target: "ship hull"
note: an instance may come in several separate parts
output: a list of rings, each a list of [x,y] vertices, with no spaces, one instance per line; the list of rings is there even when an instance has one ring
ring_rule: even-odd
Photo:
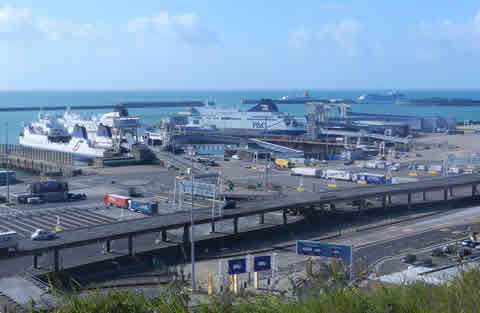
[[[90,161],[96,158],[100,158],[104,157],[104,149],[96,149],[89,147],[87,142],[83,139],[73,139],[68,143],[63,143],[49,142],[45,139],[42,143],[42,138],[34,138],[37,140],[26,140],[23,136],[19,137],[19,142],[22,146],[34,148],[46,151],[63,152],[71,153],[74,160],[83,161]],[[34,136],[41,137],[39,135],[30,135]]]
[[[218,134],[240,136],[253,136],[265,134],[278,135],[283,135],[296,136],[301,135],[306,133],[306,129],[258,129],[236,128],[218,128],[214,130],[210,129],[206,129],[198,127],[186,127],[185,129],[188,131],[199,132],[207,134],[209,133],[214,134]]]

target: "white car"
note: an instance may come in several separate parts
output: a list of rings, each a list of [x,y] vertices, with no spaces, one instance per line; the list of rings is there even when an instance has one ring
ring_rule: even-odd
[[[31,240],[49,240],[54,239],[56,238],[56,234],[53,232],[48,231],[40,229],[35,230],[31,235]]]

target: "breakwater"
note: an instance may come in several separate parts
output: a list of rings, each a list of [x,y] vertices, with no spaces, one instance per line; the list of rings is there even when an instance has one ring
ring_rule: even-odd
[[[204,103],[200,101],[179,101],[175,102],[169,101],[163,102],[127,102],[121,103],[114,105],[76,105],[68,106],[64,105],[56,106],[20,106],[8,107],[0,108],[0,112],[8,112],[31,111],[60,111],[69,109],[72,110],[96,110],[113,109],[119,107],[119,106],[129,108],[156,108],[179,107],[195,107],[204,106]]]

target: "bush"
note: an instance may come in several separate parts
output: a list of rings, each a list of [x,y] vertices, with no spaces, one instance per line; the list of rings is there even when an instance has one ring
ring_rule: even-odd
[[[248,293],[239,296],[235,296],[229,292],[225,292],[210,299],[210,303],[188,308],[189,297],[184,293],[180,284],[174,284],[165,292],[154,298],[146,298],[142,294],[128,291],[113,291],[103,294],[98,291],[85,296],[81,296],[74,294],[66,298],[62,304],[50,313],[142,313],[165,312],[184,313],[188,312],[211,313],[217,312],[244,313],[278,313],[282,312],[327,313],[396,313],[413,312],[452,313],[456,312],[469,313],[480,312],[480,270],[475,269],[464,273],[453,282],[438,286],[434,286],[423,283],[417,283],[401,286],[382,286],[369,289],[359,289],[354,286],[342,284],[319,287],[315,295],[301,302],[282,297],[271,295],[259,295]],[[29,312],[36,312],[32,308]]]

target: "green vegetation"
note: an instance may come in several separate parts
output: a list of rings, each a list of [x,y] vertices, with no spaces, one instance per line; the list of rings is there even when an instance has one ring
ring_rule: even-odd
[[[385,286],[366,288],[359,288],[353,285],[345,284],[345,281],[330,278],[326,283],[320,283],[311,288],[313,296],[305,300],[301,301],[278,294],[257,295],[247,292],[236,295],[226,292],[209,298],[209,304],[189,306],[189,297],[181,288],[179,284],[173,284],[167,291],[154,298],[146,298],[142,294],[128,291],[113,291],[103,294],[98,291],[85,296],[81,296],[74,294],[66,298],[63,304],[51,312],[60,313],[102,313],[113,312],[117,313],[190,312],[208,313],[221,312],[273,313],[284,312],[300,312],[311,313],[315,312],[336,313],[397,313],[413,312],[451,313],[455,312],[472,313],[480,311],[480,270],[472,270],[463,274],[454,282],[440,286],[434,286],[421,283],[417,283],[405,286]]]

